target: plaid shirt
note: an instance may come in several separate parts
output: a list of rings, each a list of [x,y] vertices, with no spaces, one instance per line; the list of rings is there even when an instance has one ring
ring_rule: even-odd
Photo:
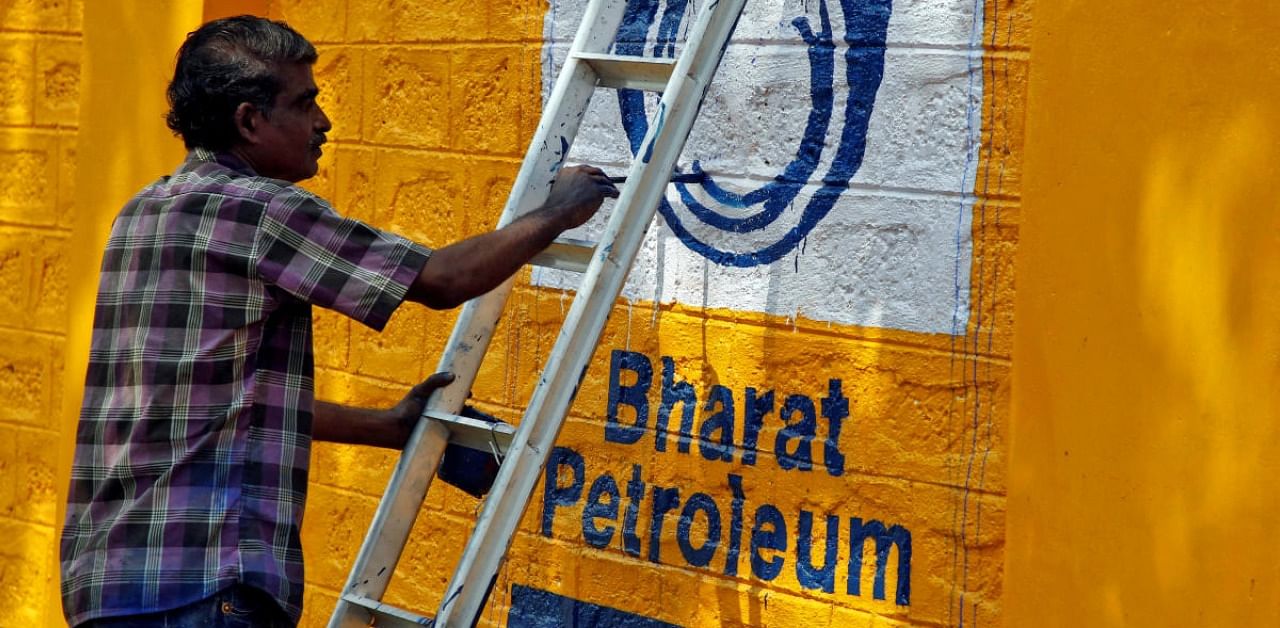
[[[208,597],[238,581],[270,593],[296,622],[302,610],[303,568],[299,534],[307,485],[313,405],[312,304],[331,308],[380,331],[431,253],[421,246],[335,213],[324,200],[284,182],[260,177],[234,156],[194,150],[176,173],[147,187],[126,205],[114,223],[103,261],[88,370],[61,548],[63,610],[71,626],[95,618],[168,610]]]

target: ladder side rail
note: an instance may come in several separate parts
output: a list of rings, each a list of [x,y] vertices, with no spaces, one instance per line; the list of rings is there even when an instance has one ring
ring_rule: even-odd
[[[500,470],[489,499],[485,503],[458,568],[450,582],[436,620],[438,626],[469,626],[481,613],[500,566],[558,434],[608,318],[665,188],[746,0],[722,0],[700,17],[687,41],[698,41],[698,46],[682,55],[659,106],[666,120],[652,124],[627,177],[632,184],[624,188],[587,271],[584,284],[575,297],[537,388],[515,435],[508,457]]]
[[[622,17],[625,0],[591,0],[545,108],[544,114],[530,143],[498,225],[502,227],[542,205],[548,197],[552,183],[575,141],[581,121],[595,90],[596,75],[589,64],[574,58],[574,53],[583,52],[597,53],[607,51]],[[428,401],[425,410],[457,414],[463,406],[515,281],[514,276],[492,291],[464,304],[436,370],[455,373],[457,379],[447,387],[436,391]]]
[[[546,202],[555,176],[565,161],[576,138],[583,115],[594,93],[595,75],[590,65],[572,57],[575,52],[607,52],[613,37],[602,35],[600,29],[615,32],[621,19],[626,0],[591,0],[546,106],[544,114],[531,141],[498,224],[501,228]],[[436,391],[428,401],[425,410],[457,414],[463,406],[514,282],[514,276],[488,293],[464,304],[436,370],[456,373],[457,379],[447,387]]]
[[[347,600],[347,594],[381,600],[405,541],[401,541],[390,556],[386,538],[395,538],[403,528],[405,540],[414,522],[413,512],[407,518],[403,512],[405,508],[401,495],[425,495],[443,457],[449,438],[449,431],[442,421],[422,420],[415,428],[408,445],[401,455],[360,549],[347,582],[328,624],[329,628],[351,628],[368,625],[372,617],[364,608]]]
[[[616,31],[626,0],[593,0],[584,16],[573,44],[546,104],[545,113],[532,139],[498,223],[499,228],[540,207],[547,199],[554,179],[575,141],[583,115],[593,95],[596,76],[590,65],[572,57],[575,52],[603,52],[612,44],[612,38],[600,35],[599,27]],[[456,414],[462,409],[514,282],[514,276],[495,289],[464,304],[436,370],[456,373],[457,379],[448,386],[435,392],[426,405],[426,410]]]
[[[448,429],[439,421],[425,417],[415,428],[400,457],[342,592],[379,600],[385,592],[440,462],[448,439]],[[555,115],[544,115],[534,136],[498,224],[505,225],[545,203],[552,182],[575,139],[583,114],[594,92],[596,78],[589,65],[568,56],[545,110]],[[514,276],[492,291],[464,305],[436,370],[453,372],[457,379],[446,388],[433,392],[424,410],[456,414],[462,409],[514,282]],[[585,14],[572,51],[603,52],[610,46],[625,3],[620,0],[594,0]],[[330,621],[330,628],[366,625],[370,615],[360,607],[340,598]]]

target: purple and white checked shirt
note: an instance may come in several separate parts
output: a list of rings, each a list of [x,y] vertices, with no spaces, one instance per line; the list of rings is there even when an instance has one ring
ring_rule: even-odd
[[[169,610],[207,597],[237,582],[269,592],[296,622],[302,611],[303,568],[299,534],[307,486],[313,405],[312,304],[331,308],[380,331],[431,253],[413,242],[338,215],[324,200],[287,183],[258,176],[236,157],[195,149],[174,176],[165,177],[141,191],[116,217],[104,256],[61,551],[63,607],[71,626],[94,618]]]

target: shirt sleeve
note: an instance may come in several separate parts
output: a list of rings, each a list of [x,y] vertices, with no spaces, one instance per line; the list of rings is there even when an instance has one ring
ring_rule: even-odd
[[[397,307],[402,303],[410,287],[431,254],[430,250],[405,238],[375,228],[358,220],[341,216],[320,198],[297,188],[290,188],[273,197],[262,214],[253,249],[256,270],[263,281],[309,303],[338,311],[376,330],[381,330]]]

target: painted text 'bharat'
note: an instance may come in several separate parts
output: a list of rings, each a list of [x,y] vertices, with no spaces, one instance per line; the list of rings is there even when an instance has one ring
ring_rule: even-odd
[[[841,379],[831,379],[828,383],[828,394],[816,404],[811,397],[801,394],[789,394],[778,403],[774,390],[760,391],[752,387],[745,388],[741,412],[736,412],[733,391],[725,386],[713,385],[708,392],[703,408],[707,415],[697,430],[699,451],[705,460],[732,462],[739,451],[742,464],[756,465],[759,439],[767,417],[776,411],[783,425],[777,432],[773,445],[774,459],[782,470],[811,471],[814,463],[814,441],[817,436],[819,411],[826,424],[826,435],[822,445],[824,466],[831,476],[843,475],[845,458],[839,447],[842,424],[849,415],[849,400],[843,395]],[[611,357],[609,393],[604,437],[607,442],[634,444],[646,435],[651,412],[650,396],[654,378],[653,366],[647,355],[615,349]],[[689,453],[693,439],[695,410],[699,402],[694,387],[686,381],[676,379],[674,359],[663,355],[660,400],[652,431],[657,452],[667,451],[671,416],[677,405],[681,408],[676,448],[681,453]],[[739,415],[742,423],[742,438],[739,444],[734,441]],[[622,407],[630,407],[631,420],[623,420]],[[623,385],[624,378],[635,382]]]

